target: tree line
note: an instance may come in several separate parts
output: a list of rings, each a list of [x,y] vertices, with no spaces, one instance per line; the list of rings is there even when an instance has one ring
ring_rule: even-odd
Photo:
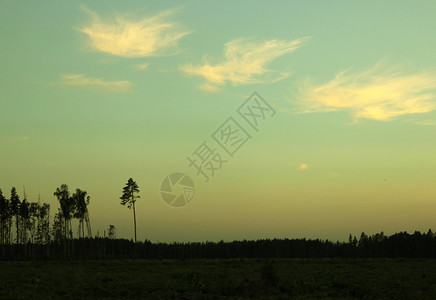
[[[71,193],[67,184],[63,184],[53,192],[59,203],[58,211],[54,215],[52,223],[50,225],[50,204],[40,202],[39,196],[37,202],[29,202],[25,193],[22,201],[15,187],[11,187],[10,198],[6,197],[0,188],[0,244],[2,257],[12,257],[8,251],[14,252],[13,257],[17,258],[42,256],[49,257],[56,254],[58,250],[52,250],[62,248],[62,257],[72,257],[77,249],[77,243],[74,239],[73,219],[78,220],[77,239],[82,240],[86,238],[92,241],[92,231],[88,208],[91,199],[87,192],[79,188]],[[121,205],[133,208],[135,242],[137,241],[136,230],[136,218],[135,203],[138,198],[139,188],[136,182],[131,177],[123,189],[121,197]],[[110,225],[108,229],[108,238],[115,238],[116,230],[115,225]]]
[[[359,239],[344,242],[315,239],[266,239],[223,242],[191,242],[153,243],[147,240],[135,242],[131,240],[106,237],[76,238],[70,240],[69,251],[65,253],[65,247],[62,241],[53,240],[47,245],[27,243],[27,247],[20,244],[3,245],[2,259],[7,260],[26,259],[30,260],[89,259],[201,259],[273,258],[436,258],[436,235],[430,230],[426,233],[416,232],[412,234],[401,232],[386,237],[383,232],[368,236],[363,232]]]
[[[73,239],[72,219],[75,218],[79,220],[78,235],[79,238],[85,237],[85,227],[88,238],[92,236],[87,206],[90,202],[90,198],[85,191],[78,189],[71,195],[66,184],[62,184],[54,193],[60,204],[58,211],[54,216],[52,227],[50,227],[50,204],[37,202],[28,202],[26,194],[21,202],[15,187],[12,187],[9,199],[4,196],[0,188],[0,244],[25,244],[29,243],[42,244],[46,244],[53,240]]]
[[[110,225],[104,237],[92,236],[88,207],[91,198],[86,191],[78,188],[71,194],[66,184],[62,184],[53,194],[59,202],[59,207],[53,218],[53,223],[50,222],[50,204],[28,201],[25,193],[21,201],[15,187],[11,188],[10,197],[6,198],[0,188],[0,230],[1,260],[25,259],[108,259],[131,258],[156,259],[238,258],[368,258],[385,257],[389,258],[404,257],[436,258],[436,235],[430,229],[426,234],[417,231],[413,234],[402,232],[387,236],[382,232],[369,236],[362,232],[359,238],[350,234],[348,242],[344,242],[315,239],[267,239],[252,241],[215,242],[153,243],[147,240],[138,242],[136,234],[136,216],[135,205],[139,191],[137,183],[130,177],[122,191],[121,204],[133,209],[134,229],[134,240],[116,239],[116,229],[114,225]],[[75,236],[72,223],[75,218],[78,223]]]
[[[0,189],[0,245],[11,244],[24,244],[29,243],[45,244],[49,242],[50,238],[50,205],[46,203],[41,204],[38,202],[28,202],[25,196],[22,202],[14,186],[11,190],[11,194],[9,200],[4,196],[2,190]]]

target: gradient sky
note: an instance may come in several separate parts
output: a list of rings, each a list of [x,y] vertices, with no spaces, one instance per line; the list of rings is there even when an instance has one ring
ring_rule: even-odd
[[[128,178],[133,176],[141,190],[137,206],[138,239],[156,241],[192,241],[300,237],[346,240],[349,234],[409,231],[435,229],[436,198],[436,1],[184,1],[123,1],[0,1],[0,154],[0,187],[7,196],[14,185],[22,195],[23,185],[30,201],[40,200],[52,204],[52,216],[59,206],[52,192],[62,184],[87,190],[91,197],[90,216],[94,233],[115,224],[119,237],[133,238],[132,212],[120,204],[121,191]],[[205,141],[219,150],[210,136],[256,90],[278,113],[264,121],[258,133],[247,127],[252,137],[233,157],[222,155],[228,161],[206,184],[188,164],[187,157]],[[190,175],[196,186],[195,198],[184,208],[171,208],[161,200],[159,192],[161,181],[173,171]]]

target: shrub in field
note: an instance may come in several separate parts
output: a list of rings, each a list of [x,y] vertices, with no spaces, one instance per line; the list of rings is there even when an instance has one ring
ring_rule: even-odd
[[[267,288],[274,287],[278,286],[277,285],[278,281],[277,275],[272,262],[269,260],[265,262],[265,263],[262,267],[260,272],[262,285]]]

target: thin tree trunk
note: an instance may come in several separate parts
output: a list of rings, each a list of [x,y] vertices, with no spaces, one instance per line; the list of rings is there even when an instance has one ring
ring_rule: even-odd
[[[3,246],[4,242],[4,239],[5,227],[3,219],[1,221],[1,243]]]
[[[6,256],[5,255],[5,236],[6,228],[6,224],[5,220],[2,219],[1,222],[1,227],[2,225],[1,232],[1,236],[2,252],[2,257]]]
[[[136,217],[135,206],[135,202],[133,202],[133,206],[134,220],[134,227],[135,241],[135,245],[137,241],[136,226]]]
[[[16,218],[16,235],[17,233],[16,241],[17,246],[19,242],[19,218],[17,213]]]
[[[63,232],[64,236],[64,252],[65,258],[67,258],[68,250],[67,251],[68,246],[67,241],[68,243],[67,237],[68,239],[67,232],[68,232],[67,227],[67,221],[68,220],[64,219],[64,228]]]
[[[69,227],[70,237],[69,241],[70,241],[69,253],[69,257],[75,256],[74,255],[74,248],[73,237],[72,226],[72,222],[70,218],[69,223]]]
[[[12,244],[13,243],[12,236],[12,217],[11,215],[8,221],[9,225],[7,226],[9,226],[8,237],[8,244]]]
[[[87,228],[87,235],[90,239],[92,236],[91,226],[89,218],[89,214],[90,213],[86,212],[85,217],[85,221]]]

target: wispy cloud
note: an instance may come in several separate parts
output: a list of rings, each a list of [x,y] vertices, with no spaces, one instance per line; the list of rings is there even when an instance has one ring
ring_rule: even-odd
[[[169,49],[174,48],[182,37],[190,32],[181,29],[177,23],[167,21],[168,17],[177,12],[177,9],[166,10],[153,16],[140,19],[136,19],[123,15],[116,15],[112,20],[103,21],[98,14],[84,7],[81,7],[91,15],[93,21],[89,25],[79,29],[90,37],[90,44],[95,50],[122,57],[132,58],[133,57],[158,56],[169,54]]]
[[[417,121],[414,123],[418,125],[429,126],[435,126],[436,124],[436,120],[423,120],[419,121]]]
[[[215,92],[219,91],[219,87],[216,85],[208,83],[205,83],[197,87],[200,89],[204,91],[211,92]]]
[[[99,78],[93,78],[87,77],[82,74],[65,74],[61,76],[61,81],[56,83],[63,86],[74,87],[80,87],[101,90],[109,92],[123,93],[127,92],[131,89],[132,85],[129,81],[105,81]]]
[[[248,84],[277,81],[285,78],[291,74],[288,72],[281,72],[276,76],[265,76],[266,73],[275,75],[277,72],[267,69],[266,65],[281,56],[293,52],[302,46],[304,42],[308,40],[307,37],[292,41],[276,40],[270,40],[261,42],[251,41],[244,39],[239,39],[231,41],[225,44],[224,55],[224,59],[221,63],[215,64],[210,63],[206,56],[203,57],[201,65],[192,65],[192,64],[180,66],[181,70],[189,74],[203,77],[207,81],[198,88],[208,91],[216,91],[228,81],[234,85],[243,84]]]
[[[139,70],[146,70],[148,68],[149,64],[148,63],[144,63],[142,64],[136,65],[136,68]]]
[[[309,169],[309,166],[307,164],[303,163],[298,167],[298,170],[305,170]]]
[[[360,72],[341,72],[331,81],[321,85],[315,85],[308,81],[304,84],[296,96],[297,102],[305,112],[314,112],[348,110],[356,119],[363,118],[386,121],[402,115],[421,113],[426,113],[436,109],[433,92],[436,88],[436,75],[428,72],[414,73],[407,73],[389,68],[382,62],[367,70]]]
[[[21,142],[29,140],[29,137],[27,136],[18,136],[16,137],[12,137],[7,140],[7,141],[12,143]]]

